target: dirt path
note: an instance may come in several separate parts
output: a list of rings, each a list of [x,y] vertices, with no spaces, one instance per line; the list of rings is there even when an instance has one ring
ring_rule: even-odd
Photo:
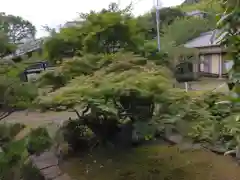
[[[37,124],[37,125],[50,123],[52,122],[61,123],[61,122],[66,120],[70,118],[68,117],[75,118],[76,116],[76,114],[72,112],[48,112],[44,113],[36,112],[31,112],[21,111],[19,112],[15,112],[3,120],[3,122],[18,123],[23,123],[27,125],[32,125]]]
[[[58,123],[60,124],[64,121],[69,119],[69,117],[74,118],[72,119],[76,118],[76,114],[72,112],[48,112],[44,113],[36,112],[28,112],[22,111],[20,112],[15,112],[6,118],[2,121],[0,122],[12,123],[21,123],[26,125],[26,128],[19,133],[16,137],[16,139],[21,139],[27,135],[30,131],[32,128],[36,128],[40,126],[45,126],[47,127],[50,134],[50,136],[54,137],[54,135],[58,127]]]

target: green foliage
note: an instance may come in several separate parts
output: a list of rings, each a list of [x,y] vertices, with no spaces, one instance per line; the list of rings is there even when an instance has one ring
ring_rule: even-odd
[[[21,170],[22,172],[22,179],[25,180],[33,180],[31,179],[38,180],[44,180],[44,177],[40,174],[40,170],[36,168],[32,165],[33,164],[29,162],[25,164],[24,164]]]
[[[67,76],[64,76],[64,74],[58,70],[53,71],[49,70],[51,71],[46,71],[41,74],[37,80],[38,87],[41,87],[52,86],[53,90],[55,90],[66,85],[68,78]]]
[[[229,54],[232,59],[234,64],[230,72],[229,73],[229,79],[232,84],[233,84],[233,89],[232,87],[233,94],[231,98],[232,102],[233,109],[235,109],[231,113],[232,116],[228,117],[224,122],[224,128],[223,134],[228,137],[228,141],[230,138],[230,143],[227,143],[232,145],[231,149],[232,148],[238,147],[240,146],[239,125],[239,113],[240,91],[240,63],[239,65],[240,59],[240,46],[239,41],[240,43],[239,34],[240,36],[239,27],[239,17],[240,13],[239,9],[240,5],[240,1],[238,0],[222,0],[222,6],[225,10],[225,11],[221,19],[219,20],[218,25],[219,28],[223,29],[222,35],[223,37],[222,44],[226,46],[227,46],[228,56]],[[237,152],[235,156],[238,156]]]
[[[222,35],[223,37],[222,44],[227,46],[228,54],[232,59],[234,63],[233,67],[229,73],[229,78],[231,83],[234,83],[234,87],[233,89],[236,94],[235,98],[234,96],[233,98],[236,103],[239,103],[240,91],[240,64],[239,66],[240,58],[240,54],[239,49],[240,51],[240,46],[239,42],[240,42],[239,24],[239,20],[240,10],[239,12],[240,2],[237,0],[230,1],[224,0],[223,1],[223,8],[226,9],[224,14],[222,18],[218,21],[218,26],[223,29]]]
[[[83,151],[89,149],[91,145],[91,141],[93,140],[94,135],[92,131],[80,121],[78,120],[69,120],[62,126],[58,133],[60,133],[62,135],[63,141],[67,142],[70,148],[75,151]],[[64,142],[59,142],[60,144],[60,145]]]
[[[0,124],[0,146],[4,145],[4,144],[8,143],[13,140],[13,139],[21,130],[25,128],[25,125],[18,123],[14,124]]]
[[[77,77],[70,82],[66,87],[61,88],[55,92],[51,93],[44,97],[40,97],[38,101],[37,101],[40,105],[53,107],[59,105],[74,105],[82,102],[103,103],[105,96],[110,98],[115,97],[117,93],[122,92],[126,89],[135,89],[145,95],[156,95],[156,96],[160,93],[164,92],[165,89],[172,86],[171,73],[167,69],[163,67],[159,67],[151,63],[147,63],[145,59],[141,57],[133,55],[130,53],[119,53],[112,56],[108,64],[96,71],[92,75],[86,76],[82,75]],[[78,60],[80,61],[85,59],[83,58]]]
[[[70,57],[74,56],[77,51],[82,49],[82,35],[81,31],[78,28],[74,27],[70,27],[72,28],[67,28],[61,29],[60,33],[58,34],[54,34],[51,38],[47,39],[45,43],[44,42],[43,50],[46,57],[47,58],[53,62],[55,63],[65,57]]]
[[[200,0],[199,2],[195,3],[183,3],[183,4],[179,6],[179,10],[180,9],[185,12],[189,12],[197,10],[203,11],[207,12],[211,14],[212,13],[214,14],[221,13],[223,10],[218,0]]]
[[[38,128],[31,131],[27,137],[20,140],[15,140],[14,138],[25,126],[21,124],[1,124],[0,129],[0,145],[1,149],[0,154],[0,179],[5,180],[21,179],[28,180],[34,177],[39,179],[37,180],[43,180],[42,176],[40,175],[38,170],[33,167],[28,160],[29,154],[28,150],[32,153],[39,153],[50,147],[51,141],[45,128]]]
[[[24,109],[30,107],[30,106],[37,95],[38,93],[37,87],[34,84],[30,83],[22,82],[20,79],[20,75],[23,71],[26,66],[26,64],[18,64],[13,62],[9,60],[6,61],[1,63],[0,72],[0,101],[2,108],[8,107],[20,109]]]
[[[205,19],[190,17],[186,17],[184,18],[176,19],[171,25],[163,27],[163,30],[162,43],[165,44],[181,45],[194,38],[199,36],[201,33],[206,32],[215,28],[215,25],[216,23],[214,19]]]
[[[60,30],[60,32],[56,34],[45,43],[44,48],[48,58],[56,63],[57,61],[62,60],[63,57],[71,57],[75,55],[82,55],[82,53],[112,53],[118,51],[123,48],[129,50],[136,50],[139,45],[143,42],[143,37],[141,36],[140,29],[137,24],[136,19],[130,16],[128,12],[123,10],[118,10],[118,8],[111,8],[107,10],[103,10],[99,12],[93,12],[84,15],[84,20],[75,27],[64,28]]]
[[[4,13],[0,13],[0,19],[1,25],[0,23],[1,28],[0,31],[2,31],[6,34],[7,34],[9,42],[14,43],[18,43],[27,38],[34,38],[35,36],[36,30],[34,26],[29,21],[24,19],[21,17],[12,15],[8,15]]]
[[[5,106],[12,107],[16,108],[23,109],[27,108],[31,106],[33,100],[34,100],[38,93],[38,91],[35,85],[34,84],[21,82],[20,79],[4,77],[0,79],[0,85],[1,97],[0,95],[1,103]]]
[[[13,141],[8,144],[4,147],[3,152],[0,152],[0,178],[4,180],[20,179],[21,175],[21,171],[20,170],[23,165],[25,160],[27,156],[27,153],[25,147],[25,141],[23,140],[19,140],[21,141]]]
[[[153,10],[149,13],[147,13],[141,16],[137,17],[137,23],[141,30],[141,32],[144,36],[146,41],[147,40],[151,40],[156,37],[157,32],[156,23],[156,12],[157,11]],[[163,26],[167,26],[171,24],[176,19],[184,16],[184,14],[181,10],[174,8],[162,8],[161,11],[160,19],[161,23],[160,30]],[[155,48],[156,49],[157,45]]]
[[[0,32],[0,43],[1,41],[0,46],[0,57],[3,57],[8,54],[14,51],[16,47],[15,45],[10,44],[7,36],[1,29]]]
[[[38,154],[46,150],[47,149],[49,149],[52,143],[51,139],[46,129],[47,128],[38,127],[40,128],[34,129],[29,133],[27,140],[27,149],[30,154]]]

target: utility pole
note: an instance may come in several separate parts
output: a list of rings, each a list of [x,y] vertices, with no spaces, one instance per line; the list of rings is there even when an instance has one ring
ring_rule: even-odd
[[[156,21],[157,31],[157,35],[158,49],[159,53],[160,51],[160,46],[161,48],[160,43],[160,27],[159,29],[160,23],[160,14],[161,2],[160,1],[162,0],[156,0],[156,6],[155,4],[156,10]]]

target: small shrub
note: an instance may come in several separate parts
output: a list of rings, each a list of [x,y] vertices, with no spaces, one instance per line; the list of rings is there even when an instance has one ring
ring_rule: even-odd
[[[14,124],[0,124],[0,146],[1,146],[11,141],[25,126],[25,125],[18,123]]]
[[[84,150],[88,149],[90,144],[90,140],[92,139],[93,135],[93,134],[90,129],[83,125],[82,125],[81,121],[77,120],[69,120],[61,129],[63,136],[64,141],[66,141],[69,145],[73,151]]]
[[[18,141],[13,141],[9,143],[2,148],[2,150],[4,151],[0,152],[0,178],[1,180],[5,180],[20,179],[20,168],[23,164],[25,159],[26,159],[27,155],[25,144],[25,140],[22,140]]]
[[[52,141],[48,133],[46,128],[39,127],[39,128],[32,130],[29,135],[28,140],[27,148],[29,153],[32,154],[38,154],[51,147]]]
[[[29,162],[23,166],[21,170],[22,176],[22,180],[44,180],[44,178],[41,174],[39,169],[36,168],[32,165],[33,164]]]
[[[26,127],[24,124],[19,123],[15,123],[15,124],[10,125],[10,133],[11,137],[15,137],[20,131]]]

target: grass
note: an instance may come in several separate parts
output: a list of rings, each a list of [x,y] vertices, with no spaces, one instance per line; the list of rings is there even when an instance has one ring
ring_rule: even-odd
[[[240,169],[230,158],[219,156],[204,150],[182,152],[176,147],[171,147],[160,145],[156,145],[152,146],[147,146],[138,148],[124,152],[118,152],[114,151],[110,152],[96,152],[87,156],[69,159],[62,164],[61,169],[77,180],[221,180],[232,179],[230,180],[240,179]]]

